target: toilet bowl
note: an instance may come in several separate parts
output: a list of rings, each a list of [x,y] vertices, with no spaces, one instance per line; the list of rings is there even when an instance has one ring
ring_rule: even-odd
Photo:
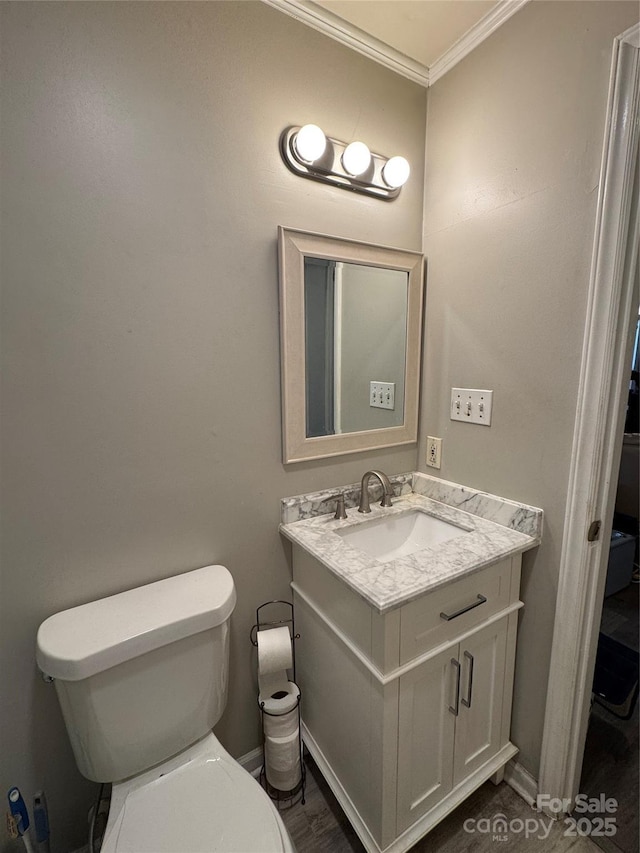
[[[211,730],[225,709],[228,683],[229,621],[237,599],[231,574],[223,566],[209,566],[54,614],[39,627],[37,642],[37,658],[40,669],[54,680],[78,768],[90,780],[112,783],[112,796],[101,852],[106,853],[291,853],[295,850],[277,810],[261,786],[228,753]]]

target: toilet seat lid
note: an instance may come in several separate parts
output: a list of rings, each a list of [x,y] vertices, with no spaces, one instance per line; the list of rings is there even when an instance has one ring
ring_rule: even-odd
[[[265,792],[247,772],[234,762],[221,756],[200,761],[193,761],[129,793],[124,803],[115,849],[118,853],[251,853],[282,853],[284,846],[277,812]]]

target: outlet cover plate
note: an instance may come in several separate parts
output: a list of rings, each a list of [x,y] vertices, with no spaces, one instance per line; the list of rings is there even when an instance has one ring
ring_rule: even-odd
[[[487,390],[452,388],[451,393],[451,405],[450,414],[451,420],[461,421],[490,426],[492,414],[492,401],[493,391]]]
[[[437,437],[427,436],[426,461],[427,466],[437,469],[441,469],[441,453],[442,439]]]

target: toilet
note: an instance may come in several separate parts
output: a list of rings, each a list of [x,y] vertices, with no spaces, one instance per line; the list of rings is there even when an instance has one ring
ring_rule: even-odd
[[[37,638],[37,661],[42,672],[54,681],[78,768],[89,780],[112,783],[112,797],[101,853],[294,853],[294,849],[277,809],[260,785],[226,751],[212,731],[225,708],[228,687],[230,618],[237,599],[233,579],[225,566],[211,565],[54,614],[40,626]]]

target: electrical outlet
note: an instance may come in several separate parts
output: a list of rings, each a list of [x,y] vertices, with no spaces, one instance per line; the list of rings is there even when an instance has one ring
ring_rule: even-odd
[[[426,464],[430,467],[441,469],[441,453],[442,439],[437,437],[427,436],[427,443]]]
[[[451,409],[450,414],[451,420],[463,421],[490,426],[491,422],[493,390],[484,390],[451,388]]]
[[[374,407],[386,409],[395,409],[395,383],[376,381],[370,381],[370,407]]]

